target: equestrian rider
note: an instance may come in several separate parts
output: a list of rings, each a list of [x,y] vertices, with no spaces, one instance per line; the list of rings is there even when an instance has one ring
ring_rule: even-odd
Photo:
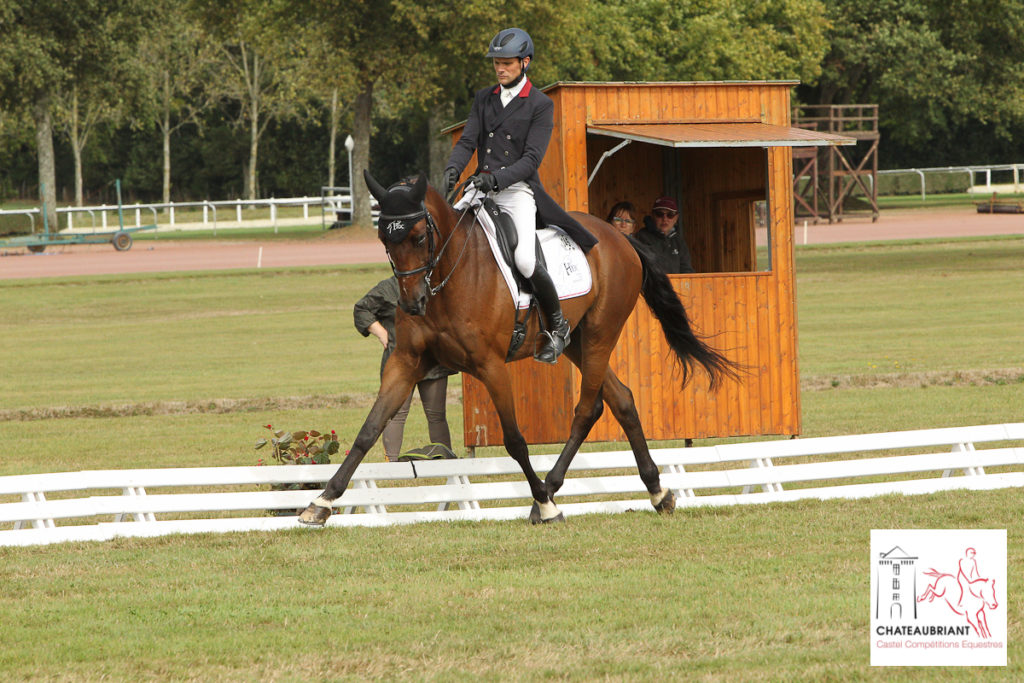
[[[510,28],[501,31],[492,39],[486,57],[491,58],[499,83],[477,92],[462,134],[452,151],[444,175],[446,196],[450,194],[463,170],[476,150],[478,163],[471,180],[474,187],[493,198],[497,205],[513,218],[518,238],[514,259],[516,268],[529,281],[540,308],[547,320],[548,327],[543,344],[535,353],[535,360],[554,364],[570,340],[570,325],[563,316],[557,292],[547,271],[537,259],[536,227],[538,212],[543,225],[552,224],[562,227],[586,251],[597,242],[593,236],[559,207],[544,190],[537,173],[553,131],[553,101],[530,83],[526,75],[534,53],[533,39],[522,29]]]

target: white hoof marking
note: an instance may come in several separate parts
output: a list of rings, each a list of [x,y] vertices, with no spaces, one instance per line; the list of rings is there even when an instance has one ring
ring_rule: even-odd
[[[556,505],[551,501],[544,503],[538,503],[541,520],[549,520],[558,516],[560,512]]]
[[[653,506],[657,507],[664,499],[668,493],[669,490],[667,488],[663,488],[656,494],[651,494],[650,497]]]

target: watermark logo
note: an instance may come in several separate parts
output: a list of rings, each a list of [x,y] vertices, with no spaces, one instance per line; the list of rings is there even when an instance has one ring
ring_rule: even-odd
[[[872,530],[871,535],[871,664],[875,666],[1006,666],[1006,530]]]

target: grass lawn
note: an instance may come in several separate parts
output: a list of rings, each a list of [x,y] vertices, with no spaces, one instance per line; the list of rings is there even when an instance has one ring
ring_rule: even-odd
[[[223,680],[560,679],[845,680],[1011,680],[1021,678],[1022,611],[1016,571],[1023,559],[1020,491],[1006,490],[680,511],[665,520],[651,513],[585,516],[555,528],[531,528],[524,521],[174,537],[0,549],[0,671],[6,679]],[[0,281],[0,311],[7,334],[0,335],[0,475],[81,469],[254,464],[261,425],[338,430],[345,448],[364,418],[378,386],[379,345],[353,331],[352,303],[389,271],[373,266]],[[1024,238],[801,248],[797,252],[800,358],[804,436],[1021,421],[1024,402]],[[1010,664],[1005,670],[873,669],[868,665],[869,533],[872,528],[962,528],[1007,528],[1010,576],[1007,606]],[[414,404],[406,434],[410,446],[427,441],[422,411]],[[449,421],[461,425],[458,378],[452,378]]]

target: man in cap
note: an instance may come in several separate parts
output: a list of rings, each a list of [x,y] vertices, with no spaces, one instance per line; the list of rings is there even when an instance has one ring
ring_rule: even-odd
[[[652,217],[645,218],[643,228],[636,233],[636,237],[655,254],[657,265],[666,273],[693,273],[689,250],[681,231],[677,227],[679,210],[676,202],[672,197],[662,196],[655,200],[652,209]]]

